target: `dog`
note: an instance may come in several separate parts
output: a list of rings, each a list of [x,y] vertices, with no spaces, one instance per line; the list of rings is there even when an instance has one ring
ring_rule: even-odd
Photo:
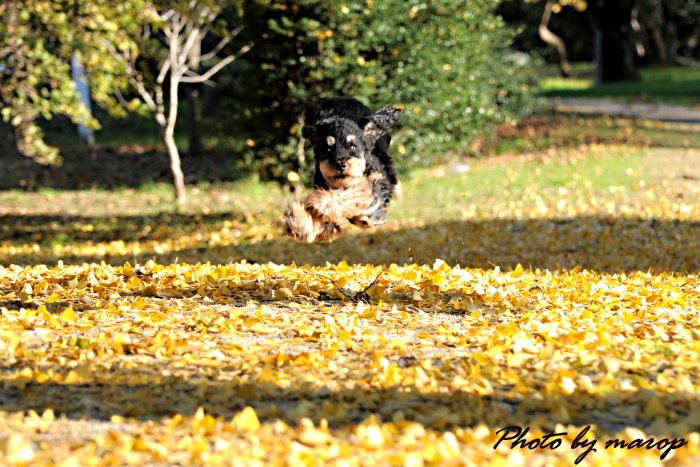
[[[403,110],[387,106],[373,112],[357,99],[345,97],[334,97],[306,109],[302,135],[312,143],[315,158],[314,191],[309,194],[303,203],[295,203],[285,212],[281,227],[287,235],[301,242],[331,242],[341,234],[340,225],[346,220],[360,228],[371,228],[385,223],[388,206],[398,181],[398,174],[388,153],[391,141],[388,129],[399,120]]]

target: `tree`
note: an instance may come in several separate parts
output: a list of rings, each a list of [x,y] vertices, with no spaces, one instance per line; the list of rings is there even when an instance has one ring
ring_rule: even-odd
[[[213,24],[221,8],[221,3],[214,0],[166,1],[133,0],[117,3],[106,0],[26,0],[0,3],[0,88],[4,104],[1,115],[14,126],[18,150],[40,163],[60,163],[58,149],[45,144],[41,128],[35,123],[38,116],[49,118],[56,114],[65,114],[75,123],[99,129],[99,123],[94,119],[81,101],[71,76],[70,61],[72,57],[84,64],[93,100],[117,115],[124,115],[126,110],[139,110],[145,105],[136,99],[126,102],[121,91],[132,85],[152,112],[162,130],[170,158],[178,202],[185,198],[184,179],[180,165],[179,153],[174,140],[174,130],[178,109],[178,92],[180,83],[199,83],[212,84],[211,77],[250,48],[252,43],[247,44],[201,73],[197,73],[200,64],[215,57],[240,29],[228,33],[221,24]],[[200,54],[202,42],[212,28],[224,37],[206,54]],[[158,60],[158,75],[152,79],[146,62],[144,56]],[[163,42],[165,47],[156,46],[155,38]],[[168,90],[167,114],[164,89]]]
[[[675,65],[696,66],[700,61],[700,23],[697,19],[700,15],[700,2],[696,0],[591,0],[587,3],[583,0],[502,0],[496,11],[510,24],[522,27],[513,44],[522,51],[538,52],[548,59],[562,62],[560,56],[554,57],[549,50],[565,50],[569,59],[581,61],[594,60],[599,63],[599,81],[612,81],[622,79],[637,79],[637,65]],[[548,33],[542,34],[542,25],[562,39],[560,44],[556,38],[552,41],[547,39]]]
[[[633,81],[641,79],[635,62],[634,39],[632,24],[632,12],[634,4],[634,0],[595,0],[593,10],[596,17],[596,45],[597,83],[619,81]]]
[[[675,64],[690,66],[697,66],[700,61],[700,23],[697,19],[700,15],[700,2],[684,0],[637,0],[636,5],[639,11],[642,39],[653,61],[666,65]]]
[[[596,21],[596,27],[595,58],[598,65],[598,82],[626,80],[638,80],[640,77],[635,64],[635,52],[633,47],[635,40],[633,10],[635,0],[593,0],[592,7]],[[539,0],[546,3],[538,30],[540,38],[545,42],[557,49],[560,60],[560,69],[563,76],[571,76],[571,70],[567,60],[566,47],[563,40],[554,34],[547,28],[552,12],[557,13],[561,11],[563,6],[572,6],[578,11],[584,11],[589,6],[585,0]]]
[[[554,46],[563,53],[559,55],[561,74],[566,74],[564,53],[573,47],[576,60],[595,60],[598,66],[598,82],[640,79],[637,64],[644,52],[641,35],[645,34],[642,15],[637,13],[639,2],[649,2],[655,0],[592,0],[588,2],[584,0],[503,0],[498,9],[510,24],[526,27],[515,42],[530,53],[542,47],[532,41],[535,34],[549,46]],[[553,37],[542,28],[544,24],[549,31],[555,29],[561,38]]]
[[[226,132],[234,131],[246,140],[247,156],[265,179],[285,183],[299,175],[308,183],[313,161],[301,138],[302,116],[306,105],[334,95],[355,96],[374,108],[389,104],[406,109],[394,138],[397,163],[403,169],[439,162],[454,154],[470,153],[473,142],[494,123],[514,120],[531,109],[528,91],[529,81],[506,50],[513,32],[492,12],[497,2],[490,0],[437,0],[428,2],[397,0],[353,0],[340,3],[330,0],[280,0],[270,4],[249,0],[243,3],[247,27],[241,34],[240,41],[257,39],[255,48],[234,64],[236,76],[246,76],[245,81],[234,77],[224,90],[231,97],[226,100],[220,121]]]
[[[24,0],[0,2],[0,91],[4,105],[2,111],[3,119],[13,124],[17,146],[21,153],[43,164],[60,164],[58,149],[44,143],[42,130],[35,121],[40,115],[49,120],[55,114],[67,115],[74,123],[86,125],[91,128],[99,128],[99,124],[90,114],[82,103],[71,77],[70,60],[74,56],[85,65],[93,100],[118,115],[125,112],[114,98],[113,89],[125,86],[124,74],[125,64],[123,60],[108,53],[109,49],[124,51],[134,50],[136,44],[128,37],[140,27],[139,19],[145,3],[141,0],[131,0],[116,4],[108,0]]]
[[[138,69],[137,64],[138,57],[112,49],[113,54],[122,58],[127,62],[127,75],[131,83],[153,114],[162,131],[170,159],[178,204],[184,202],[186,193],[178,148],[175,142],[174,135],[178,112],[178,91],[181,83],[197,83],[214,84],[210,80],[217,72],[253,47],[251,42],[239,48],[237,53],[229,55],[201,74],[197,73],[200,63],[215,57],[228,42],[239,33],[242,27],[235,29],[230,33],[224,33],[220,27],[219,30],[224,36],[213,49],[205,54],[200,53],[203,41],[221,10],[220,2],[213,0],[191,0],[179,3],[165,2],[150,4],[146,11],[146,16],[152,20],[156,33],[152,34],[149,26],[144,27],[142,35],[138,39],[141,45],[141,50],[149,51],[149,55],[158,60],[158,74],[155,80],[147,80],[143,72]],[[154,37],[166,47],[160,48],[146,44]],[[164,98],[164,85],[167,77],[169,96],[167,107]]]
[[[545,42],[555,48],[558,54],[560,63],[560,71],[563,76],[568,77],[572,76],[572,71],[568,61],[565,43],[561,38],[548,29],[548,25],[553,11],[558,13],[561,9],[561,4],[554,0],[547,0],[538,29],[539,37]]]

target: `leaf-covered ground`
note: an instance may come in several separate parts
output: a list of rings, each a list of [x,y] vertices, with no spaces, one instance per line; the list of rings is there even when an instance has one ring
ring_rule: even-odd
[[[280,237],[274,224],[285,201],[282,192],[253,185],[201,188],[179,214],[165,212],[168,192],[88,192],[0,193],[0,463],[35,465],[469,465],[500,466],[575,465],[604,466],[696,465],[700,464],[700,252],[700,152],[692,149],[652,149],[589,145],[570,150],[495,158],[419,172],[406,180],[388,225],[368,234],[350,229],[332,246],[298,245]],[[495,446],[507,426],[529,427],[525,442],[555,431],[556,448],[511,448],[512,439]],[[608,440],[648,440],[655,444],[608,445]],[[585,446],[576,436],[590,424]]]

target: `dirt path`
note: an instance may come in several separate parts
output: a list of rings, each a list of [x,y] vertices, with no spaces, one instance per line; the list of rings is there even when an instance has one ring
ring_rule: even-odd
[[[614,117],[627,117],[676,122],[700,123],[700,109],[666,104],[662,103],[628,102],[623,102],[606,99],[558,98],[548,98],[547,102],[555,111],[565,113],[602,114]]]

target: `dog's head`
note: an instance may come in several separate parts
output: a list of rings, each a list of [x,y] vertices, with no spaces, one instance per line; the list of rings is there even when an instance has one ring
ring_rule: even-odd
[[[384,107],[356,122],[352,120],[340,117],[332,117],[323,119],[303,127],[303,136],[311,140],[314,146],[320,169],[330,188],[336,189],[353,186],[362,179],[366,164],[365,159],[372,151],[378,138],[387,132],[389,127],[398,121],[403,111],[390,107]]]

